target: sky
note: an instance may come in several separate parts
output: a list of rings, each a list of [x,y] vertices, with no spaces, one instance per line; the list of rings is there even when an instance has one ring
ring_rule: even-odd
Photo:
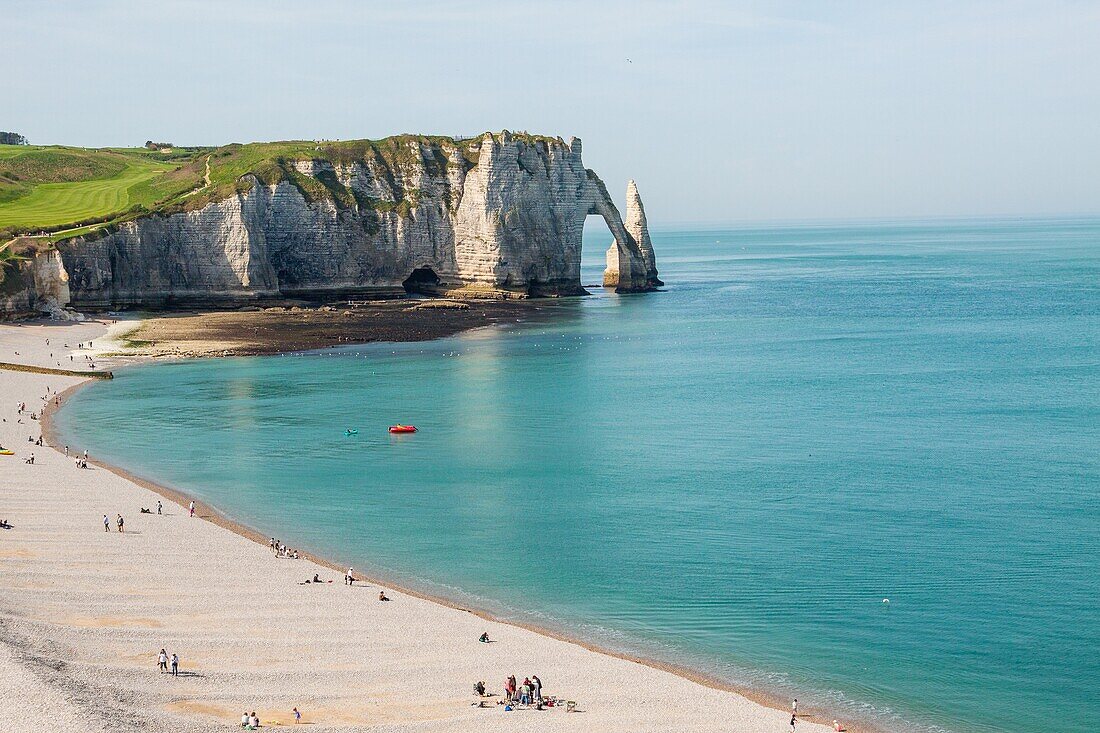
[[[23,133],[32,143],[92,146],[140,145],[148,139],[206,145],[265,140],[374,138],[407,132],[463,136],[505,129],[583,138],[585,163],[602,177],[621,206],[628,177],[636,179],[652,223],[1100,213],[1100,3],[1047,0],[1043,2],[781,2],[521,1],[439,2],[348,0],[148,0],[144,2],[0,0],[5,72],[0,79],[0,129]]]

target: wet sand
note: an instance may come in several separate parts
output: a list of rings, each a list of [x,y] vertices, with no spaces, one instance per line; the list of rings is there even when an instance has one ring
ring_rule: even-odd
[[[292,305],[253,310],[188,312],[168,315],[150,314],[135,331],[127,334],[123,347],[128,354],[151,356],[215,356],[271,354],[380,341],[421,341],[446,337],[474,327],[554,318],[555,312],[576,307],[576,301],[452,301],[403,299],[370,302],[359,306],[312,306]]]

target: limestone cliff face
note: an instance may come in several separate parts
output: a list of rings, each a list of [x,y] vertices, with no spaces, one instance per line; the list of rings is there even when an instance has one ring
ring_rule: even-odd
[[[17,281],[19,286],[8,295],[0,296],[0,315],[26,316],[44,313],[59,317],[70,317],[64,312],[64,308],[70,301],[70,293],[68,287],[68,277],[59,252],[55,250],[49,250],[35,255],[8,275]]]
[[[316,297],[392,293],[419,288],[465,296],[507,297],[584,293],[580,280],[581,237],[585,218],[592,213],[604,218],[615,240],[613,287],[624,292],[649,290],[660,284],[640,199],[633,184],[628,197],[628,221],[625,225],[601,180],[582,164],[580,140],[539,140],[507,134],[488,134],[464,147],[411,140],[398,163],[367,155],[358,160],[292,160],[294,179],[268,183],[251,174],[242,177],[237,193],[192,211],[143,217],[97,239],[74,238],[60,246],[72,306],[81,309],[245,301],[276,296]],[[322,189],[341,191],[342,196],[317,195]]]

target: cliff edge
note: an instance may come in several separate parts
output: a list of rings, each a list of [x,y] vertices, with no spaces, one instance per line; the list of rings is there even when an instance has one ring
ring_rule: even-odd
[[[589,214],[603,217],[613,238],[604,283],[620,292],[647,291],[660,285],[642,203],[633,180],[628,186],[626,223],[597,175],[583,166],[581,141],[503,132],[465,140],[420,136],[400,136],[377,141],[267,143],[226,146],[192,162],[194,172],[205,166],[201,186],[153,210],[58,243],[48,267],[67,283],[60,303],[61,287],[22,299],[83,310],[191,305],[230,305],[272,297],[333,298],[421,292],[463,297],[518,297],[584,294],[579,274],[584,221]]]

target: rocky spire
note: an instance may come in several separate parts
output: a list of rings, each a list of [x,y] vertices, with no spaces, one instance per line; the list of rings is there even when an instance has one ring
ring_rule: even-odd
[[[659,286],[664,284],[658,277],[658,273],[655,263],[655,256],[650,237],[644,208],[635,182],[632,178],[628,183],[627,189],[625,227],[635,240],[642,254],[645,263],[647,284],[651,286]]]

